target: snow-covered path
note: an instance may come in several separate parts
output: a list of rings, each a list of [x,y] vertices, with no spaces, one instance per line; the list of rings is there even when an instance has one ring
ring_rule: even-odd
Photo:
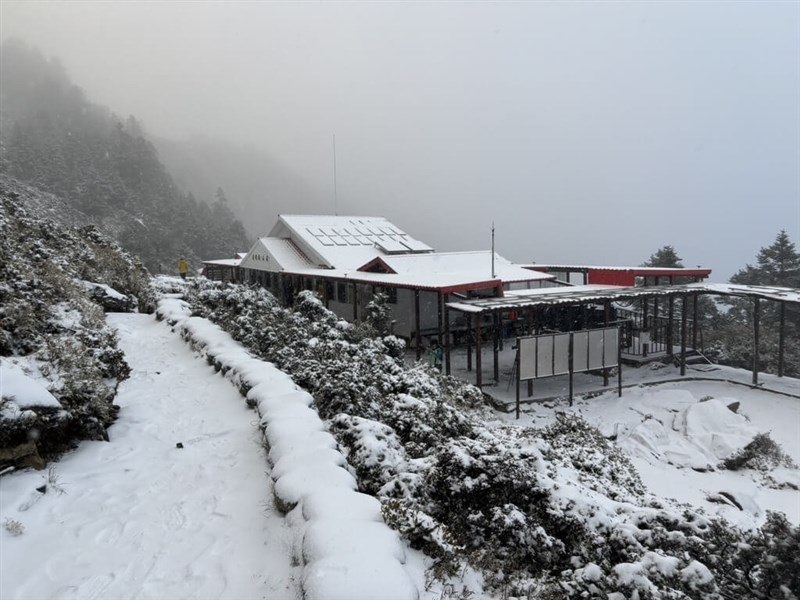
[[[176,599],[180,598],[293,599],[299,596],[296,578],[300,568],[291,566],[291,536],[284,518],[274,509],[268,468],[256,417],[233,386],[199,358],[164,323],[142,314],[109,314],[109,323],[118,328],[121,346],[133,371],[130,379],[122,384],[116,401],[122,408],[118,420],[110,429],[110,443],[86,442],[53,466],[64,495],[51,488],[43,495],[34,490],[47,480],[47,473],[23,472],[0,478],[0,514],[23,524],[24,534],[14,537],[0,530],[0,597],[5,599],[94,598]]]

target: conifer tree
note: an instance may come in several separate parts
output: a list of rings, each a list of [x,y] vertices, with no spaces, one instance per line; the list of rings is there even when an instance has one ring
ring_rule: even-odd
[[[681,268],[683,268],[682,260],[678,255],[674,247],[670,245],[666,245],[658,250],[644,263],[640,266],[648,267]]]
[[[773,245],[762,247],[757,256],[757,265],[753,266],[749,264],[730,278],[731,283],[746,285],[761,285],[796,288],[800,288],[800,256],[785,230],[781,230],[777,235]]]

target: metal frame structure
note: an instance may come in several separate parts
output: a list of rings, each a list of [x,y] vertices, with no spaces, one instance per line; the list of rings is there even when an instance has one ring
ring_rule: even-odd
[[[673,315],[675,299],[681,301],[680,356],[681,377],[686,374],[688,315],[691,309],[696,319],[698,295],[707,295],[735,297],[750,299],[753,304],[753,385],[758,385],[759,363],[760,305],[761,301],[772,301],[780,304],[778,377],[783,376],[785,336],[785,307],[788,303],[800,306],[800,289],[719,284],[694,283],[685,285],[637,287],[598,287],[590,290],[584,289],[577,290],[568,288],[512,292],[498,298],[486,298],[445,303],[445,312],[453,310],[465,313],[470,330],[475,319],[475,355],[476,385],[480,388],[483,384],[482,351],[483,321],[490,320],[493,337],[494,380],[499,382],[499,359],[498,350],[502,343],[498,324],[502,315],[512,312],[524,314],[529,336],[537,330],[536,323],[542,308],[557,306],[565,307],[574,306],[585,307],[590,304],[604,306],[605,327],[611,324],[611,303],[615,301],[661,299],[668,301],[670,315]],[[445,373],[450,375],[450,337],[445,329]],[[467,354],[468,370],[472,370],[472,347],[468,341]],[[675,335],[670,318],[670,353]],[[697,345],[697,331],[695,327],[692,344]],[[445,318],[445,328],[449,321]]]

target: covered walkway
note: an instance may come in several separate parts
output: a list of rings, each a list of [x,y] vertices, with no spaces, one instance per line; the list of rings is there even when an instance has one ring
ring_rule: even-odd
[[[699,327],[690,327],[689,314],[694,325],[698,322],[698,296],[705,295],[736,297],[750,300],[752,304],[753,348],[752,384],[758,384],[759,345],[761,302],[777,302],[779,311],[779,343],[778,376],[783,376],[787,305],[800,306],[800,289],[722,284],[695,283],[685,285],[630,287],[591,285],[512,291],[501,297],[448,302],[445,306],[444,331],[442,337],[445,343],[445,373],[451,374],[451,337],[449,333],[449,311],[457,311],[467,317],[467,371],[473,371],[473,338],[474,342],[475,381],[478,388],[483,385],[482,349],[486,332],[492,344],[494,382],[500,381],[499,353],[503,347],[504,327],[513,322],[513,337],[532,335],[547,330],[546,315],[555,307],[562,309],[559,313],[569,315],[561,324],[565,331],[621,324],[614,316],[621,303],[641,302],[644,328],[629,333],[638,339],[645,354],[650,343],[649,312],[655,315],[666,312],[664,348],[666,356],[673,357],[677,348],[681,377],[686,374],[686,360],[689,349],[698,347]],[[676,315],[680,320],[676,328]]]

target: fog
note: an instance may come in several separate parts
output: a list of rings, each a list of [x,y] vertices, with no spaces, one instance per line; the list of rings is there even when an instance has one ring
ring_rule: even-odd
[[[260,218],[247,224],[253,234],[263,234],[278,212],[313,211],[324,213],[382,215],[439,250],[488,249],[492,221],[496,225],[497,251],[513,261],[637,265],[664,244],[674,245],[686,266],[704,265],[715,270],[712,280],[723,281],[747,263],[783,229],[800,244],[800,2],[482,3],[30,2],[1,2],[2,38],[19,37],[58,59],[89,98],[123,116],[136,115],[151,135],[179,140],[201,135],[259,149],[304,182],[303,199],[259,198]]]

